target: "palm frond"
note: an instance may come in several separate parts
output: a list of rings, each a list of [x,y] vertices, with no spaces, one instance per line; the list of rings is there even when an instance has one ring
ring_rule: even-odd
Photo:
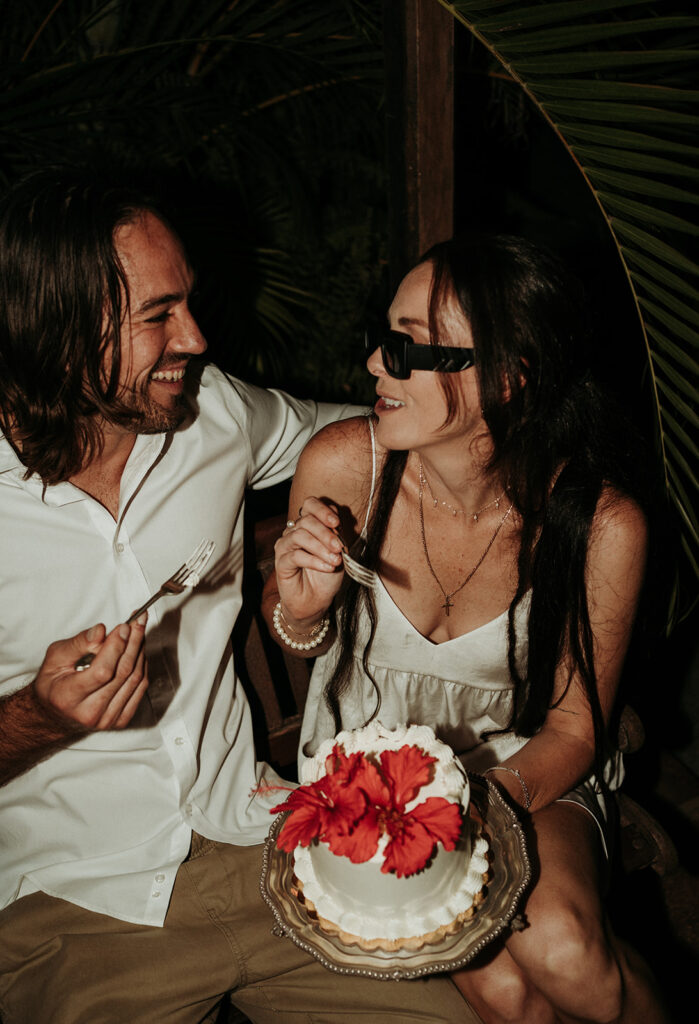
[[[699,164],[699,94],[696,71],[699,59],[699,17],[674,8],[672,3],[631,0],[573,0],[564,3],[462,0],[452,3],[439,0],[486,48],[547,121],[583,177],[616,248],[633,299],[645,347],[657,440],[668,497],[676,509],[682,549],[695,592],[699,542],[699,525],[696,512],[697,416],[696,412],[699,274],[696,243]],[[686,611],[688,601],[673,594],[671,620]]]

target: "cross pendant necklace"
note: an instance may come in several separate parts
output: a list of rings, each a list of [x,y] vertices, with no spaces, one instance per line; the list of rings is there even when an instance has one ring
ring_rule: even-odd
[[[419,484],[418,501],[422,544],[428,568],[444,597],[445,601],[441,606],[445,611],[445,615],[449,617],[451,608],[453,604],[452,598],[464,588],[475,574],[484,560],[513,509],[513,504],[511,504],[499,522],[485,549],[474,566],[460,585],[452,593],[447,593],[437,575],[430,560],[427,544],[424,520],[423,499],[423,473],[419,477]]]

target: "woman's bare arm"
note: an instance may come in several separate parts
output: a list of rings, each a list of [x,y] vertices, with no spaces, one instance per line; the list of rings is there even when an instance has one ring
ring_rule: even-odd
[[[271,623],[274,608],[280,600],[284,620],[289,626],[293,638],[307,634],[330,608],[343,580],[341,550],[351,544],[358,531],[357,520],[366,505],[371,469],[371,454],[368,428],[364,417],[331,424],[313,438],[302,454],[291,487],[288,518],[294,525],[287,528],[275,546],[275,571],[266,582],[262,600],[262,611],[274,639],[283,642]],[[332,638],[330,631],[324,643],[307,651],[297,649],[292,652],[299,656],[315,656],[327,648]]]
[[[605,722],[609,721],[615,703],[619,681],[631,636],[645,572],[647,541],[646,521],[639,507],[631,499],[607,492],[601,499],[593,521],[586,570],[588,607],[593,638],[598,691]],[[573,788],[591,772],[595,748],[591,713],[582,682],[573,678],[568,686],[568,666],[564,663],[559,667],[554,702],[561,701],[550,709],[542,728],[524,747],[502,764],[519,770],[529,792],[532,812],[542,808]],[[518,804],[523,805],[524,793],[518,777],[498,770],[489,777],[509,792]]]

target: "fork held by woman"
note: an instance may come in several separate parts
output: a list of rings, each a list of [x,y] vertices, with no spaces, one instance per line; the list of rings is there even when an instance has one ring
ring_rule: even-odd
[[[332,602],[340,588],[344,574],[342,570],[346,547],[338,535],[341,523],[337,508],[315,497],[311,497],[304,501],[295,520],[290,519],[282,535],[275,544],[276,572],[285,577],[289,584],[281,612],[284,620],[296,637],[304,637],[307,624],[314,626]],[[320,652],[315,644],[307,653],[301,648],[302,656],[311,656]],[[330,640],[330,634],[326,631],[323,636]]]

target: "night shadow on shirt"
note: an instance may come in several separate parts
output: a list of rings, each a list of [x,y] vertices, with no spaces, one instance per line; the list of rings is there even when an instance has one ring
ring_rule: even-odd
[[[236,544],[211,566],[198,585],[187,593],[177,606],[166,611],[159,622],[148,631],[146,649],[149,683],[147,691],[127,729],[144,729],[156,725],[164,715],[175,696],[182,682],[178,655],[178,642],[181,626],[182,614],[188,603],[212,595],[233,583],[243,572],[243,544]],[[211,684],[210,702],[214,697],[231,654],[229,647],[224,653]]]

